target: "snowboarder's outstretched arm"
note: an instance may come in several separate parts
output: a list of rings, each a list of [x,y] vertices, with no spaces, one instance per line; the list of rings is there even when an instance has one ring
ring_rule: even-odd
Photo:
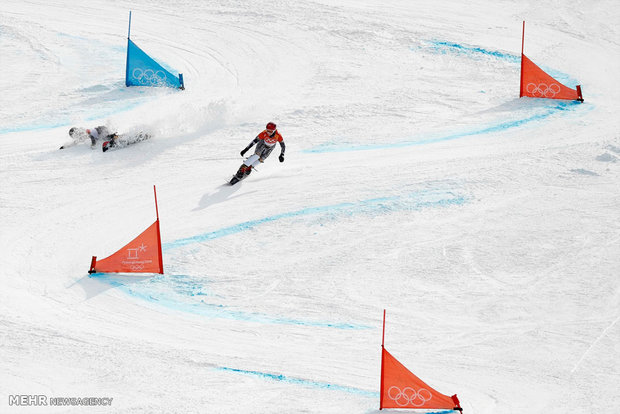
[[[279,161],[281,162],[285,162],[284,161],[285,145],[284,141],[280,141],[281,152],[279,157]]]
[[[241,156],[245,156],[244,155],[254,144],[258,143],[259,139],[258,135],[254,140],[250,142],[247,147],[246,147],[240,152]]]

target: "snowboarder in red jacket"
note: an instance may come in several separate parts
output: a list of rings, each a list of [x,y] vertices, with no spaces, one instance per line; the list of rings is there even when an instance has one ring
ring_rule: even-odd
[[[255,144],[257,144],[254,154],[247,158],[239,169],[236,175],[239,179],[243,178],[251,173],[252,168],[263,162],[268,157],[275,147],[276,143],[279,143],[281,150],[279,157],[279,162],[284,162],[285,144],[282,135],[277,131],[276,124],[270,121],[266,126],[265,130],[258,134],[249,145],[239,153],[243,156]]]

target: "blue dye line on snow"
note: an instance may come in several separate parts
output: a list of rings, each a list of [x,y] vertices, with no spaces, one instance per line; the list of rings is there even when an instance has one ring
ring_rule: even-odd
[[[43,130],[48,129],[53,129],[69,125],[71,121],[66,117],[61,121],[46,123],[36,122],[32,124],[26,125],[8,127],[0,129],[0,135],[19,132]],[[115,107],[94,113],[91,110],[90,115],[86,115],[85,121],[90,121],[111,116],[111,115],[128,111],[147,102],[143,97],[141,102],[132,102],[122,105],[116,105]],[[126,52],[126,47],[110,45],[103,42],[66,33],[61,32],[57,34],[60,37],[65,37],[83,42],[86,42],[100,46],[101,50],[111,50],[113,55],[118,55]],[[125,89],[124,80],[118,84],[122,85],[122,89]],[[117,60],[124,62],[124,57]],[[123,101],[119,99],[119,104]]]
[[[171,309],[211,317],[238,320],[259,323],[284,324],[341,329],[370,329],[370,326],[348,323],[304,320],[291,318],[270,316],[265,314],[232,310],[221,304],[207,303],[209,294],[203,290],[201,285],[183,275],[156,276],[147,278],[123,277],[101,273],[90,275],[120,289],[132,296]],[[174,248],[215,239],[248,230],[260,225],[282,219],[313,214],[337,214],[350,216],[355,214],[405,210],[418,210],[423,208],[461,205],[467,201],[467,197],[447,191],[427,190],[404,195],[376,198],[354,202],[309,208],[250,221],[193,237],[181,239],[164,245],[166,249]],[[187,302],[192,298],[196,299],[192,302]]]
[[[100,110],[95,113],[90,111],[91,115],[84,115],[85,121],[91,121],[111,116],[111,115],[131,110],[157,98],[152,96],[150,97],[146,96],[144,97],[131,97],[132,101],[121,105],[117,105],[111,108],[104,110]],[[71,123],[69,119],[62,119],[64,120],[53,123],[41,124],[32,124],[28,125],[11,127],[0,129],[0,135],[4,134],[29,131],[43,130],[52,129],[69,126]],[[138,93],[143,94],[143,91],[138,91]],[[120,104],[123,100],[119,100]]]
[[[16,127],[11,127],[0,129],[0,135],[5,134],[18,132],[31,131],[47,129],[52,129],[61,127],[69,124],[68,120],[64,121],[55,123],[35,125],[31,125]]]
[[[447,54],[447,51],[463,54],[488,56],[515,63],[520,63],[520,55],[516,55],[493,50],[486,49],[479,47],[466,46],[456,43],[444,41],[429,41],[432,50]]]
[[[568,110],[582,103],[575,101],[560,101],[551,106],[544,112],[520,119],[500,123],[475,130],[449,134],[444,136],[428,138],[412,141],[411,140],[384,144],[325,144],[301,151],[307,153],[316,153],[371,150],[395,148],[427,144],[458,139],[469,136],[498,132],[521,126],[531,122],[545,119],[559,112]],[[444,41],[429,41],[431,49],[443,53],[450,51],[461,54],[489,56],[513,63],[520,64],[520,55],[516,55],[477,47],[466,46],[456,43]],[[542,68],[548,73],[563,83],[575,83],[568,75],[550,69]]]
[[[302,152],[309,153],[319,153],[334,152],[355,151],[385,149],[422,145],[458,139],[469,136],[480,135],[503,131],[521,126],[531,122],[543,120],[561,111],[571,110],[582,103],[575,101],[565,101],[556,103],[544,112],[520,119],[508,121],[474,130],[448,134],[444,136],[429,138],[424,138],[417,140],[410,140],[392,143],[370,144],[324,144],[308,149],[302,150]]]
[[[217,367],[216,369],[220,371],[226,371],[246,375],[258,377],[263,379],[283,382],[295,385],[299,385],[309,387],[344,392],[372,398],[380,398],[380,392],[370,391],[354,387],[345,386],[323,382],[285,376],[281,374],[274,374],[257,371],[247,370],[225,367]],[[425,414],[451,414],[455,412],[454,410],[443,410],[439,411],[424,411]]]
[[[182,239],[162,244],[164,250],[176,248],[196,243],[200,243],[249,230],[263,224],[289,218],[332,212],[354,214],[365,213],[380,210],[415,209],[462,204],[466,202],[466,197],[448,193],[439,194],[444,198],[432,200],[416,200],[415,197],[438,196],[435,192],[421,192],[411,194],[406,197],[402,196],[381,197],[355,202],[349,202],[332,205],[305,208],[300,210],[283,213],[255,220],[249,221],[221,229]],[[404,207],[396,205],[398,201],[405,203]]]
[[[379,392],[375,392],[352,387],[304,379],[291,377],[280,374],[274,374],[256,371],[246,370],[224,367],[217,367],[216,370],[224,371],[253,376],[269,380],[273,380],[293,384],[316,388],[326,389],[350,393],[375,398],[379,398]]]
[[[247,312],[232,310],[221,304],[209,304],[202,300],[191,303],[170,298],[170,293],[174,296],[174,292],[158,289],[159,287],[170,288],[163,279],[157,280],[162,276],[157,276],[136,281],[134,276],[125,277],[103,273],[93,273],[91,277],[120,289],[130,296],[174,310],[208,317],[264,324],[292,325],[350,330],[372,329],[371,326],[347,323],[306,320],[282,317],[276,317],[254,312]],[[205,292],[199,294],[206,296]]]
[[[0,129],[0,135],[4,134],[29,131],[53,129],[71,125],[70,120],[66,119],[58,122],[45,124],[33,124],[22,126],[11,127]],[[128,111],[142,105],[148,101],[141,97],[142,101],[128,103],[124,105],[97,112],[97,114],[90,115],[85,117],[86,122],[107,117],[117,113]]]
[[[478,55],[491,57],[511,63],[518,64],[520,65],[521,61],[521,55],[512,54],[483,48],[463,45],[456,43],[444,41],[429,41],[428,43],[432,45],[431,50],[444,54],[451,52],[459,54],[474,56]],[[567,85],[576,85],[579,83],[568,75],[564,73],[545,66],[538,65],[543,70],[558,81]]]
[[[473,56],[487,56],[511,63],[520,65],[521,61],[521,55],[507,53],[494,50],[485,49],[480,47],[468,46],[452,42],[442,41],[427,41],[431,46],[431,50],[444,54],[451,52],[458,54]],[[569,75],[545,66],[537,65],[551,76],[560,82],[570,87],[569,85],[576,85],[579,83]]]

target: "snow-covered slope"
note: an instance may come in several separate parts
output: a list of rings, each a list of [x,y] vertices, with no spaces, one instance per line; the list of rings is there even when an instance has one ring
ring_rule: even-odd
[[[0,396],[0,412],[378,413],[382,309],[387,309],[386,348],[414,373],[444,394],[458,394],[466,413],[612,413],[620,403],[620,123],[619,119],[620,7],[614,2],[524,2],[298,1],[210,2],[91,1],[79,7],[67,0],[49,2],[4,0],[0,8],[1,93],[0,98]],[[155,219],[152,186],[157,185],[166,274],[149,277],[86,274],[91,256],[106,257],[144,230]],[[133,10],[132,39],[155,58],[185,76],[186,91],[123,87],[128,10]],[[525,54],[569,86],[582,84],[585,104],[518,98],[521,21],[527,20]],[[276,121],[288,147],[284,164],[277,162],[277,151],[246,180],[233,188],[225,184],[243,160],[238,154],[269,121]],[[83,145],[59,151],[70,127],[104,125],[120,132],[147,130],[155,135],[152,140],[106,154]],[[9,407],[9,395],[39,394],[51,397],[112,397],[112,407]]]

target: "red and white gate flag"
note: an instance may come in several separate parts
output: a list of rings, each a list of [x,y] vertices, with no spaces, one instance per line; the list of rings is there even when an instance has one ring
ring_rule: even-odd
[[[110,273],[159,273],[163,274],[163,266],[160,237],[159,232],[159,220],[156,220],[153,224],[132,241],[110,256],[98,261],[94,256],[92,261],[89,273],[101,272]]]
[[[577,84],[576,89],[572,89],[559,82],[545,72],[522,53],[520,97],[525,96],[529,97],[555,99],[572,100],[576,100],[583,101],[581,91],[581,87]]]
[[[387,408],[433,409],[449,409],[462,411],[459,401],[456,395],[450,397],[440,393],[429,386],[411,372],[387,351],[382,346],[382,365],[380,399],[380,409]]]
[[[158,273],[163,274],[163,260],[156,190],[154,185],[154,193],[156,213],[156,221],[138,236],[122,248],[107,258],[97,261],[96,255],[92,257],[89,273],[103,272],[106,273]]]

